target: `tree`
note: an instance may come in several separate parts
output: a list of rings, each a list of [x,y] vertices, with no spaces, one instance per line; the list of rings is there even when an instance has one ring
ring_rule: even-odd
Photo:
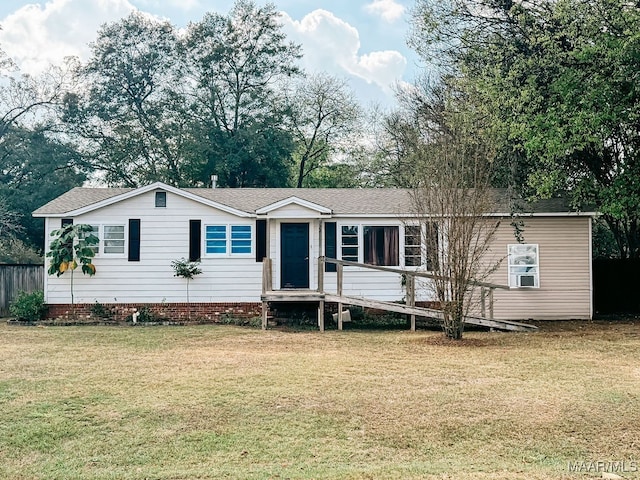
[[[42,131],[42,124],[50,127],[51,117],[54,113],[55,107],[59,105],[72,84],[71,75],[73,64],[71,60],[61,67],[52,66],[40,76],[36,77],[26,74],[20,74],[16,69],[12,61],[0,49],[0,152],[4,154],[7,148],[5,141],[9,132],[15,127],[24,128],[33,127],[39,124]]]
[[[29,247],[43,251],[45,239],[43,218],[32,218],[31,213],[37,208],[72,188],[81,185],[86,180],[86,176],[78,167],[81,162],[79,153],[62,143],[49,129],[32,129],[13,127],[5,136],[0,152],[0,198],[8,208],[20,215],[19,222],[23,228],[14,236]]]
[[[291,126],[297,146],[295,154],[296,161],[294,177],[296,186],[300,188],[309,183],[307,179],[314,171],[330,165],[335,161],[334,154],[348,151],[358,130],[358,123],[362,113],[354,96],[344,81],[327,74],[317,74],[301,79],[296,83],[288,101],[292,105]]]
[[[261,186],[286,186],[288,179],[282,172],[289,171],[294,144],[291,135],[284,127],[288,112],[279,102],[274,90],[286,79],[299,73],[297,62],[301,55],[299,46],[286,41],[276,8],[272,3],[259,8],[251,1],[237,0],[228,16],[209,13],[200,22],[189,25],[184,46],[191,83],[195,85],[191,100],[195,132],[193,136],[205,140],[197,147],[204,159],[197,173],[196,179],[205,183],[211,174],[217,174],[221,185],[234,187]]]
[[[637,80],[637,60],[640,55],[640,6],[623,0],[565,0],[534,2],[516,2],[496,0],[450,0],[443,2],[419,0],[414,11],[413,45],[428,58],[437,58],[442,66],[465,78],[489,107],[493,130],[501,142],[496,160],[508,163],[506,170],[516,174],[517,182],[524,192],[543,198],[567,191],[576,206],[595,205],[601,212],[616,240],[620,257],[640,257],[640,118],[637,107],[640,102],[640,89]]]
[[[103,26],[92,46],[92,58],[78,71],[83,87],[66,96],[63,118],[67,123],[70,135],[82,153],[88,167],[96,171],[110,185],[136,186],[160,180],[178,186],[203,186],[209,184],[211,175],[217,174],[220,186],[286,186],[289,178],[281,173],[289,171],[294,143],[291,135],[285,127],[288,111],[279,102],[274,90],[282,80],[298,73],[299,46],[287,43],[274,5],[257,8],[253,2],[238,0],[229,15],[206,14],[201,21],[189,25],[185,34],[179,34],[171,24],[155,20],[135,12],[121,21]]]
[[[191,314],[190,309],[189,282],[197,275],[201,274],[203,270],[199,269],[200,261],[190,261],[184,258],[181,259],[172,261],[171,265],[174,270],[174,276],[177,276],[186,279],[186,292],[188,309],[188,314],[189,320]]]
[[[482,106],[475,103],[475,98],[455,89],[455,84],[450,83],[445,87],[415,86],[401,91],[400,100],[404,109],[389,116],[386,127],[386,149],[382,151],[401,167],[409,168],[401,178],[411,189],[413,212],[420,223],[421,244],[425,246],[427,268],[435,272],[430,288],[442,307],[444,334],[453,340],[462,338],[465,318],[478,303],[477,284],[485,280],[499,266],[499,261],[488,257],[489,245],[500,223],[486,216],[494,210],[494,198],[491,187],[493,146],[483,124],[484,114]]]
[[[176,185],[185,185],[186,132],[189,118],[180,88],[183,83],[180,76],[181,62],[178,56],[178,44],[176,32],[171,24],[152,19],[138,12],[134,12],[120,21],[105,25],[99,30],[97,40],[91,45],[92,55],[88,63],[77,70],[82,87],[66,96],[63,116],[69,131],[82,153],[86,166],[101,171],[107,183],[133,187],[159,180]]]
[[[24,231],[24,227],[20,224],[21,215],[17,212],[9,210],[7,202],[0,198],[0,264],[15,263],[40,263],[42,259],[38,253],[17,237]]]
[[[92,276],[96,273],[96,269],[92,262],[95,252],[92,247],[99,243],[99,238],[92,234],[93,228],[91,225],[83,224],[70,224],[51,232],[51,236],[55,238],[51,241],[49,249],[46,255],[50,260],[48,271],[49,275],[61,276],[66,272],[70,272],[70,287],[72,310],[75,306],[74,299],[74,272],[80,265],[82,273]]]

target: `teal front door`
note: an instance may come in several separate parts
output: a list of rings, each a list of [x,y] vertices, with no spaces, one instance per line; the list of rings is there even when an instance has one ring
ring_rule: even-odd
[[[309,223],[283,223],[281,226],[281,288],[309,288]]]

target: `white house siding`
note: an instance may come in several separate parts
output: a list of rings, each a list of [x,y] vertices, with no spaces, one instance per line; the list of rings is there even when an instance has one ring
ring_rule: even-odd
[[[533,217],[525,218],[524,243],[538,244],[539,252],[539,288],[512,288],[508,290],[495,290],[494,316],[499,319],[534,319],[541,320],[590,319],[592,315],[591,302],[592,297],[591,274],[590,217],[564,216],[562,217]],[[506,220],[501,225],[497,233],[491,253],[495,258],[504,258],[497,271],[492,275],[491,282],[508,285],[507,245],[516,243],[513,229]]]
[[[89,277],[76,270],[74,277],[74,295],[76,303],[141,303],[186,302],[186,280],[175,276],[170,261],[189,256],[189,219],[201,220],[203,229],[206,224],[248,224],[255,230],[255,219],[238,217],[177,195],[167,192],[167,207],[155,208],[155,192],[148,192],[73,218],[74,223],[101,224],[123,224],[127,230],[129,219],[141,219],[140,262],[127,261],[127,244],[124,255],[113,256],[101,255],[93,259],[97,272],[94,277]],[[190,282],[190,301],[195,302],[254,302],[259,300],[261,289],[261,263],[255,261],[255,255],[227,257],[206,255],[204,245],[204,230],[202,236],[202,273]],[[70,302],[70,274],[66,273],[60,277],[47,276],[46,301],[53,304]],[[46,223],[47,235],[54,229],[60,228],[60,219],[48,218]]]

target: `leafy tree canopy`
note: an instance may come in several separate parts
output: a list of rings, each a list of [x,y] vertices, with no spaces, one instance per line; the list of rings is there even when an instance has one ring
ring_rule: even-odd
[[[414,32],[411,43],[428,59],[437,61],[443,70],[461,79],[466,88],[477,93],[488,108],[494,134],[502,144],[496,159],[526,193],[543,198],[568,191],[576,206],[595,205],[602,213],[616,239],[620,256],[640,257],[640,125],[638,65],[640,52],[640,6],[623,0],[547,0],[539,2],[522,2],[495,0],[419,0],[414,11]]]

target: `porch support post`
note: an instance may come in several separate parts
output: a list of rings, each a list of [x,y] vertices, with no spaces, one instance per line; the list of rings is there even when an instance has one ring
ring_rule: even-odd
[[[318,322],[319,330],[320,332],[324,332],[325,327],[324,322],[324,317],[325,303],[324,299],[319,301],[318,314]]]
[[[266,330],[267,328],[268,305],[268,302],[263,300],[262,305],[262,330]]]
[[[408,273],[406,275],[407,302],[410,307],[415,307],[415,276]],[[412,313],[410,316],[410,328],[412,332],[416,332],[416,315]]]
[[[262,266],[262,329],[266,330],[267,326],[268,306],[268,302],[265,297],[267,293],[273,290],[272,285],[272,269],[271,267],[272,263],[271,259],[267,257],[263,259]]]
[[[489,291],[489,318],[493,320],[494,318],[494,292],[495,288],[490,288]]]
[[[324,275],[325,265],[324,256],[320,255],[318,258],[317,266],[318,270],[318,277],[317,290],[320,295],[324,296]],[[320,300],[318,308],[318,323],[319,329],[322,333],[324,330],[324,316],[325,304],[324,300]]]

